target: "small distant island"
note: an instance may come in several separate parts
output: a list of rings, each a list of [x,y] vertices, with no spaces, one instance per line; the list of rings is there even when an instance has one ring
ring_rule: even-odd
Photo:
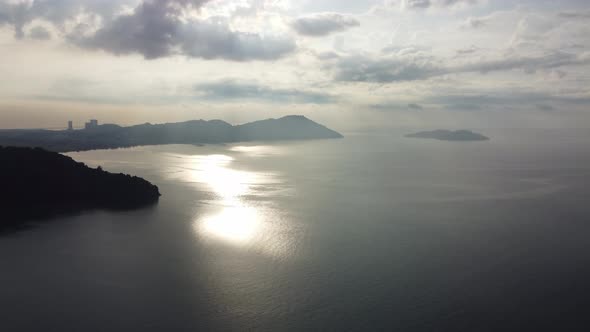
[[[28,130],[24,129],[12,130],[0,130],[0,145],[8,146],[41,147],[47,150],[58,152],[66,152],[129,147],[147,145],[176,144],[211,144],[253,141],[300,140],[343,138],[341,134],[300,115],[293,115],[275,119],[262,120],[235,126],[220,120],[196,120],[176,123],[156,124],[148,123],[126,127],[110,124],[99,125],[97,120],[89,120],[84,129],[74,130],[70,120],[68,130]]]
[[[158,187],[141,178],[129,175],[108,173],[100,168],[94,169],[63,155],[38,148],[6,147],[0,146],[0,200],[2,207],[0,222],[0,229],[19,227],[28,221],[41,219],[58,215],[75,213],[91,209],[123,210],[139,208],[156,203],[160,196]]]
[[[475,132],[468,130],[458,130],[454,131],[448,130],[436,130],[432,131],[425,131],[406,135],[405,137],[414,138],[433,139],[445,141],[486,141],[490,139],[485,136]]]

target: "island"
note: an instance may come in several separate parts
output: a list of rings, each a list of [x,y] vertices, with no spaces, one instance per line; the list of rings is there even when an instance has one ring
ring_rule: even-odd
[[[74,130],[70,124],[69,130],[0,130],[0,145],[9,146],[41,147],[47,150],[58,152],[65,152],[128,147],[147,145],[176,144],[209,144],[257,141],[297,140],[342,138],[341,134],[300,115],[292,115],[276,119],[262,120],[235,126],[221,120],[196,120],[176,123],[156,124],[148,123],[126,127],[110,124],[99,125],[97,120],[91,120],[84,129]]]
[[[115,174],[104,171],[100,167],[93,169],[66,156],[39,148],[5,147],[0,146],[0,200],[2,207],[0,222],[0,229],[7,229],[22,226],[28,221],[43,219],[57,215],[77,213],[86,210],[96,209],[117,210],[135,209],[157,203],[160,196],[158,187],[141,178],[123,174]]]
[[[414,138],[434,139],[438,140],[447,141],[486,141],[490,139],[485,136],[478,133],[473,132],[469,130],[458,130],[454,131],[448,130],[436,130],[432,131],[425,131],[406,135],[405,137]]]

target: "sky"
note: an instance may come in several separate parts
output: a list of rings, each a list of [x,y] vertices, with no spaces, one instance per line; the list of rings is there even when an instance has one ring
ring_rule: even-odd
[[[409,127],[479,128],[590,128],[590,2],[580,0],[285,0],[0,0],[0,128],[62,128],[71,120],[80,128],[87,119],[122,124],[174,122],[195,119],[220,119],[235,123],[299,113],[341,131],[385,130]]]

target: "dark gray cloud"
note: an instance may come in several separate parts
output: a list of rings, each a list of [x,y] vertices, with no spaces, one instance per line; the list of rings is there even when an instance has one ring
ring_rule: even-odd
[[[566,11],[558,13],[558,16],[563,18],[570,19],[590,19],[590,11]]]
[[[292,26],[295,31],[302,35],[311,36],[324,36],[332,33],[346,30],[350,28],[359,26],[361,24],[353,16],[336,13],[318,13],[300,17],[292,22]]]
[[[230,28],[229,23],[219,20],[188,17],[187,13],[198,9],[209,0],[144,0],[140,1],[136,0],[36,0],[30,3],[0,3],[0,25],[12,25],[15,30],[15,37],[20,39],[24,36],[23,27],[35,19],[42,19],[53,23],[59,28],[67,21],[82,13],[96,17],[103,25],[97,29],[89,24],[82,24],[66,34],[66,40],[82,48],[101,50],[117,55],[140,54],[148,60],[178,54],[196,58],[240,61],[277,59],[295,50],[296,44],[290,35],[272,36],[235,31]],[[138,4],[131,13],[117,14],[123,4]]]
[[[9,3],[4,1],[0,3],[0,25],[9,25],[13,26],[16,38],[20,39],[24,37],[23,27],[35,19],[42,19],[50,22],[54,24],[59,28],[63,27],[64,22],[73,18],[80,14],[85,13],[94,16],[100,17],[104,21],[108,21],[116,11],[118,11],[122,6],[137,2],[137,0],[103,0],[99,1],[95,0],[35,0],[31,1]]]
[[[405,3],[406,7],[409,8],[427,8],[431,6],[431,1],[429,0],[406,0]]]
[[[423,110],[423,107],[421,105],[413,103],[409,103],[411,104],[408,104],[408,108],[409,108],[413,110]]]
[[[33,28],[32,28],[29,34],[30,39],[41,40],[47,40],[51,39],[51,33],[45,28],[41,26],[37,26]]]
[[[184,0],[145,0],[132,14],[120,16],[110,24],[97,31],[93,36],[73,39],[76,44],[86,48],[99,49],[116,54],[130,54],[135,53],[143,55],[147,59],[153,59],[176,54],[180,54],[192,57],[208,59],[221,59],[238,61],[261,60],[274,60],[294,51],[296,47],[295,43],[289,36],[267,37],[258,34],[233,31],[226,22],[211,20],[192,20],[186,21],[181,18],[182,10],[190,6],[195,7],[207,1],[199,2]]]
[[[192,24],[184,25],[179,33],[179,45],[184,54],[193,57],[198,57],[208,59],[222,59],[238,61],[261,60],[274,60],[282,57],[292,52],[297,48],[295,42],[290,36],[263,36],[259,34],[233,31],[225,24],[221,24],[211,21],[200,21]]]
[[[296,46],[294,41],[288,36],[275,37],[264,37],[258,34],[233,31],[226,22],[193,19],[186,21],[181,17],[184,10],[190,7],[197,7],[208,1],[170,0],[145,0],[131,14],[119,16],[109,24],[90,36],[72,36],[71,39],[75,44],[85,48],[98,49],[118,55],[131,54],[141,54],[147,59],[153,59],[178,54],[199,58],[210,59],[221,59],[238,61],[261,60],[270,60],[277,59],[293,51]]]
[[[24,14],[25,9],[24,4],[16,4],[0,2],[0,26],[8,25],[12,25],[15,31],[15,38],[20,39],[24,37],[23,27],[25,19],[25,12]]]
[[[209,100],[255,100],[266,101],[276,103],[297,103],[320,104],[325,104],[333,102],[334,98],[329,95],[315,92],[303,91],[295,89],[285,89],[273,88],[253,83],[238,82],[231,80],[225,80],[217,82],[200,84],[194,86],[194,90],[198,98]]]
[[[406,81],[422,80],[449,74],[474,73],[483,73],[513,70],[523,70],[528,73],[533,73],[538,70],[548,70],[566,66],[590,64],[590,56],[561,52],[553,52],[538,57],[512,55],[493,60],[482,60],[475,62],[469,62],[456,65],[443,65],[441,61],[426,57],[416,57],[412,56],[406,57],[395,56],[381,57],[372,57],[361,55],[339,57],[326,63],[325,68],[332,71],[336,81],[383,83]]]
[[[144,2],[138,6],[132,14],[120,16],[90,36],[82,36],[74,35],[70,36],[70,40],[79,46],[87,48],[101,49],[118,55],[122,54],[139,53],[150,59],[166,56],[172,53],[172,48],[178,43],[176,39],[178,25],[181,24],[176,13],[178,9],[174,6],[172,1],[153,1]]]

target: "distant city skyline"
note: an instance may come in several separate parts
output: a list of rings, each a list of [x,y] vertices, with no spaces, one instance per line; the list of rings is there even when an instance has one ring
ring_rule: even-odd
[[[191,119],[222,119],[235,124],[263,118],[302,114],[340,130],[385,130],[396,127],[539,127],[588,127],[590,123],[590,14],[587,1],[421,0],[296,1],[292,0],[112,0],[104,1],[0,0],[0,128],[61,128],[69,121],[80,124],[94,117],[108,123],[129,124],[184,121]]]

